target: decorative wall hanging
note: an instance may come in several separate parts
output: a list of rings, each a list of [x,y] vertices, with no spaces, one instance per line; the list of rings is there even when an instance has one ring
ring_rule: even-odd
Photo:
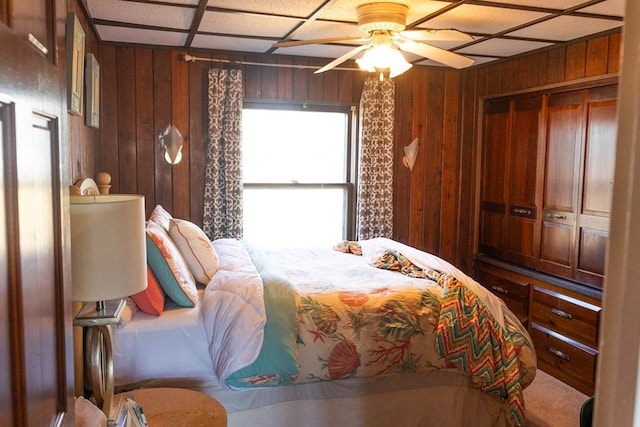
[[[83,105],[84,67],[85,37],[85,33],[77,17],[74,13],[68,13],[67,18],[66,38],[67,46],[67,85],[68,109],[71,114],[80,116],[82,115]]]
[[[92,53],[88,53],[86,60],[85,79],[86,99],[85,124],[90,127],[99,128],[100,100],[100,67],[98,61]]]

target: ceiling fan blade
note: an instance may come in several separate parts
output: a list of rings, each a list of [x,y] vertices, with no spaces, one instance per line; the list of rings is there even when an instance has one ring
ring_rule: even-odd
[[[415,29],[413,30],[408,30],[398,33],[402,36],[408,39],[421,41],[425,40],[452,41],[472,41],[474,40],[472,36],[459,30],[451,29]]]
[[[460,54],[455,53],[430,45],[424,43],[408,41],[410,42],[400,43],[398,44],[401,50],[416,54],[435,61],[458,69],[468,67],[474,64],[474,60]]]
[[[362,51],[365,50],[371,46],[371,44],[362,45],[357,47],[353,49],[319,69],[314,72],[316,74],[324,72],[329,70],[344,62],[357,54]]]
[[[316,39],[306,40],[288,41],[284,41],[273,43],[272,46],[277,48],[284,47],[300,46],[302,45],[317,44],[330,43],[346,41],[359,41],[363,42],[369,40],[369,38],[364,38],[357,36],[345,36],[343,37],[336,37]]]

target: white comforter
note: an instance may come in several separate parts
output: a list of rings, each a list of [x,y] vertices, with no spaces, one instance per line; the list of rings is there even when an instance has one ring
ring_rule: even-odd
[[[205,289],[203,307],[204,322],[207,334],[210,338],[209,347],[216,376],[220,381],[224,381],[230,374],[250,364],[256,360],[262,346],[266,321],[262,280],[241,242],[234,239],[220,239],[213,242],[219,258],[219,269]],[[504,325],[502,307],[499,301],[483,287],[449,263],[437,257],[392,240],[384,238],[360,241],[363,253],[362,257],[353,257],[354,262],[369,262],[383,254],[385,250],[396,250],[422,269],[431,269],[450,274],[476,293],[500,324]],[[297,277],[299,283],[316,280],[312,277]],[[322,271],[322,266],[316,266],[315,270]]]

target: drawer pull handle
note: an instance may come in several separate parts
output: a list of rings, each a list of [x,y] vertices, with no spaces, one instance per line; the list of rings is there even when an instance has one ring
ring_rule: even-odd
[[[556,214],[549,214],[546,216],[550,219],[562,220],[566,220],[567,218],[567,216],[566,215]]]
[[[558,309],[556,308],[552,308],[551,311],[554,314],[561,317],[568,319],[573,319],[573,318],[572,314],[566,312]]]
[[[559,358],[561,358],[567,361],[570,361],[570,356],[569,356],[558,350],[553,347],[549,347],[548,350],[550,352],[554,355]]]
[[[513,213],[525,214],[526,215],[531,215],[531,210],[522,208],[514,208],[513,211]]]
[[[499,293],[506,294],[508,293],[508,291],[502,287],[498,286],[492,286],[492,290],[493,290]]]

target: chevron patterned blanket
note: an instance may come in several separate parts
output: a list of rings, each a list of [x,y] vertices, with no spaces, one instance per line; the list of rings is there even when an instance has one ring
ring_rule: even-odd
[[[450,363],[473,378],[478,388],[486,393],[495,395],[509,402],[514,426],[525,426],[525,415],[522,391],[520,367],[515,346],[507,329],[500,326],[476,296],[454,277],[446,274],[439,274],[437,280],[444,290],[439,320],[436,330],[436,341],[439,352]],[[439,273],[430,271],[430,276]]]
[[[473,378],[475,385],[483,392],[494,395],[509,402],[513,423],[517,426],[524,426],[525,422],[520,367],[517,352],[508,330],[497,322],[478,296],[452,275],[431,269],[421,269],[401,254],[389,249],[374,263],[375,267],[398,271],[408,276],[431,279],[439,284],[444,290],[436,332],[436,345],[439,352],[446,360],[449,366],[457,368]]]

